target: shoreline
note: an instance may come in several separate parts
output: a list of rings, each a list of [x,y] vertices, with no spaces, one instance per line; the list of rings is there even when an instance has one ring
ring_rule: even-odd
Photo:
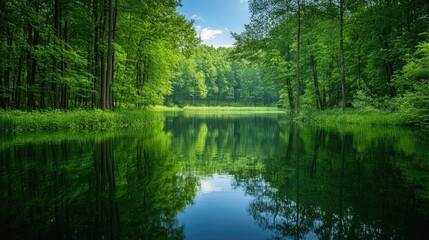
[[[191,106],[183,108],[173,107],[156,106],[149,109],[142,110],[136,109],[121,109],[110,112],[106,112],[99,110],[78,110],[64,111],[60,110],[27,112],[18,110],[6,111],[0,111],[0,132],[18,133],[25,132],[53,132],[67,130],[87,131],[126,129],[141,128],[163,120],[163,112],[180,112],[194,114],[236,114],[259,113],[270,113],[287,114],[284,109],[279,109],[275,107],[197,107]],[[357,110],[349,110],[345,112],[339,109],[332,109],[323,111],[304,111],[294,118],[290,117],[291,121],[309,123],[314,123],[332,125],[351,125],[374,126],[397,126],[411,128],[415,129],[428,127],[425,123],[413,122],[411,116],[399,113],[390,113],[379,111],[368,112]]]

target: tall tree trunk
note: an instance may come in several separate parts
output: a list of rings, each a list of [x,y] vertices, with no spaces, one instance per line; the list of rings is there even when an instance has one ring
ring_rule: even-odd
[[[113,43],[114,42],[116,38],[116,32],[117,22],[118,10],[119,0],[115,0],[114,4],[113,17],[112,37],[112,39]],[[112,46],[112,70],[111,74],[112,76],[111,83],[110,85],[112,84],[114,80],[115,72],[114,63],[115,65],[115,50]],[[114,93],[111,87],[111,85],[110,88],[110,103],[111,109],[112,111],[115,107],[114,103]]]
[[[313,53],[310,57],[310,64],[312,69],[313,79],[317,101],[316,99],[318,109],[324,110],[324,108],[321,95],[320,92],[319,86],[318,77],[316,66],[316,61],[314,56]]]
[[[21,49],[21,55],[18,62],[18,72],[14,85],[14,89],[13,98],[14,106],[17,110],[18,109],[21,107],[21,91],[22,77],[23,61],[24,55],[23,57],[24,51],[25,50]]]
[[[346,109],[346,93],[345,76],[345,72],[344,53],[344,0],[340,0],[340,63],[341,73],[342,101],[342,108],[344,112]]]
[[[35,88],[34,90],[35,80],[36,74],[37,62],[36,58],[30,50],[27,54],[27,106],[28,110],[32,110],[34,109],[36,105],[35,98]],[[39,34],[37,30],[33,29],[33,28],[29,23],[28,26],[28,37],[27,41],[29,48],[33,50],[38,43]]]
[[[108,28],[108,39],[107,60],[107,73],[105,85],[105,93],[104,106],[103,110],[111,110],[111,85],[113,78],[113,63],[114,59],[113,44],[114,22],[114,16],[113,0],[108,0],[108,17],[109,21]]]
[[[301,28],[301,5],[300,0],[298,0],[297,5],[298,3],[297,10],[297,47],[296,66],[296,113],[298,115],[300,111],[300,48]]]
[[[66,109],[68,108],[69,94],[68,87],[67,83],[63,83],[61,87],[61,93],[60,106],[62,109]],[[64,42],[61,44],[62,48],[62,49],[66,50],[66,47],[69,41],[68,36],[68,21],[66,20],[64,21],[63,40]],[[64,58],[62,58],[61,67],[61,72],[64,72],[68,67],[69,63],[64,60]]]
[[[11,96],[10,98],[11,93],[10,88],[10,81],[11,65],[7,64],[6,69],[4,71],[4,85],[3,92],[2,97],[3,95],[3,100],[4,108],[8,108],[10,106],[10,102]],[[8,49],[12,49],[13,45],[13,39],[12,32],[9,28],[9,30],[7,30],[7,45]]]
[[[60,71],[59,72],[60,64],[60,60],[56,57],[55,56],[53,60],[53,64],[54,76],[52,82],[52,94],[53,92],[52,100],[53,108],[59,108],[60,106],[60,91],[58,83],[59,79]],[[59,47],[60,46],[61,36],[61,0],[55,0],[54,5],[54,23],[55,41],[54,39],[55,46]]]
[[[100,91],[101,101],[101,108],[102,110],[106,110],[106,101],[107,95],[106,97],[107,89],[107,74],[106,69],[108,68],[106,58],[107,60],[106,53],[104,50],[104,43],[105,39],[106,25],[108,25],[108,19],[109,13],[108,4],[107,0],[103,0],[103,4],[100,19],[102,19],[101,23],[100,32],[100,45],[103,46],[103,47],[100,51],[100,60],[99,60],[101,65],[100,68],[101,87]]]
[[[292,82],[291,78],[287,77],[286,79],[286,83],[287,93],[289,105],[290,112],[293,116],[295,112],[294,107],[294,103],[292,86]],[[292,61],[291,60],[291,49],[289,44],[287,44],[286,51],[286,62]]]
[[[95,108],[100,107],[100,104],[98,100],[101,96],[97,96],[98,91],[99,92],[101,93],[99,82],[99,77],[101,76],[100,69],[101,64],[100,59],[100,38],[101,34],[99,14],[99,7],[98,0],[93,0],[92,10],[93,12],[94,34],[93,32],[93,50],[94,52],[92,60],[93,85],[92,103],[92,107]]]

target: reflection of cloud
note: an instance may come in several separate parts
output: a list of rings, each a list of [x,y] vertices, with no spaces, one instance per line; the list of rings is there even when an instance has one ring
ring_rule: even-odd
[[[202,193],[218,192],[222,191],[222,188],[219,186],[215,186],[213,182],[208,181],[204,180],[201,180],[200,191]]]

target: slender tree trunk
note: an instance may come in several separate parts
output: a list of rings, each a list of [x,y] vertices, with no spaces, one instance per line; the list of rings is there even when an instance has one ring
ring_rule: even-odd
[[[112,40],[114,42],[116,38],[117,19],[118,13],[118,9],[119,1],[117,0],[115,0],[114,5],[113,15]],[[115,50],[113,46],[112,51],[112,75],[111,84],[113,83],[115,74],[115,67],[114,69],[115,61]],[[112,110],[114,110],[115,106],[114,97],[114,93],[110,85],[110,99],[111,105],[110,103],[111,109]]]
[[[10,105],[10,98],[11,100],[10,93],[11,93],[10,88],[10,80],[11,66],[9,65],[7,65],[4,71],[4,81],[3,94],[1,94],[3,102],[3,106],[4,108],[8,108]],[[10,49],[12,49],[13,45],[13,40],[12,33],[9,28],[9,30],[7,30],[7,47]]]
[[[289,104],[289,107],[291,115],[294,115],[295,111],[294,109],[294,105],[293,92],[291,82],[292,80],[288,77],[287,77],[285,82],[286,82],[287,95]],[[287,44],[286,49],[286,62],[292,61],[291,60],[291,51],[290,44]]]
[[[101,67],[100,65],[101,81],[101,108],[102,110],[106,110],[106,71],[106,67],[105,58],[103,50],[101,50],[100,53]]]
[[[19,59],[18,66],[18,72],[15,83],[14,88],[14,97],[13,95],[14,100],[13,100],[15,109],[19,109],[21,106],[21,87],[22,81],[23,57],[25,56],[21,55]],[[22,53],[24,53],[24,50],[21,50]]]
[[[60,92],[58,82],[60,73],[59,68],[59,59],[55,56],[53,60],[53,64],[54,76],[52,82],[52,94],[53,92],[52,100],[53,108],[59,108],[60,106]],[[54,39],[55,46],[59,47],[60,46],[61,36],[61,0],[55,0],[54,5],[54,23],[55,41]]]
[[[317,108],[323,110],[324,110],[324,108],[321,95],[320,92],[319,86],[318,77],[316,66],[316,61],[314,56],[313,53],[310,57],[310,63],[312,70],[314,86],[315,86],[315,91],[317,99],[316,101],[317,103]]]
[[[37,65],[37,61],[34,55],[33,55],[30,50],[27,54],[27,106],[28,110],[33,110],[36,106],[34,90],[36,71]],[[27,42],[30,48],[33,49],[38,43],[39,34],[37,30],[33,29],[33,28],[29,23],[28,26],[28,37]]]
[[[114,58],[113,45],[114,23],[114,16],[113,0],[108,0],[108,6],[109,10],[108,15],[109,22],[108,27],[108,39],[107,60],[107,73],[105,85],[105,93],[104,106],[103,110],[110,110],[112,109],[111,104],[111,85],[113,78],[113,64]]]
[[[296,113],[298,115],[300,111],[300,48],[301,28],[301,5],[300,0],[298,0],[297,16],[297,47],[296,66]]]
[[[32,86],[32,82],[31,75],[32,67],[31,62],[32,64],[31,58],[32,60],[32,54],[30,49],[33,43],[33,29],[31,25],[29,24],[28,23],[27,34],[27,43],[28,47],[26,59],[27,61],[26,77],[27,91],[27,107],[28,107],[34,102],[33,98],[34,98],[32,94],[31,89],[27,89]]]
[[[61,87],[61,107],[62,109],[66,109],[68,108],[69,94],[68,87],[67,83],[64,83]],[[62,48],[66,50],[66,47],[69,41],[68,36],[68,22],[66,19],[64,22],[64,26],[63,37],[64,43],[61,44]],[[68,67],[69,63],[62,59],[61,70],[61,72],[64,72]]]
[[[342,108],[344,112],[346,109],[346,92],[345,73],[344,53],[344,0],[340,0],[340,60],[341,76],[342,96]]]
[[[102,21],[100,29],[100,43],[103,48],[100,49],[100,60],[99,60],[101,65],[100,68],[101,87],[100,91],[101,101],[101,108],[102,110],[106,110],[106,101],[107,95],[106,97],[107,89],[107,74],[106,69],[108,68],[106,58],[107,60],[106,53],[104,50],[104,45],[106,28],[106,24],[108,24],[108,13],[109,15],[108,7],[105,7],[108,5],[107,0],[104,0],[102,9],[101,13],[102,15],[100,19],[102,19]]]
[[[100,39],[100,32],[99,7],[98,0],[93,0],[92,8],[93,14],[94,31],[93,34],[93,52],[94,50],[92,61],[93,84],[92,105],[93,108],[96,108],[100,106],[98,99],[102,96],[97,96],[97,92],[101,92],[99,84],[99,77],[101,76],[100,69],[101,64],[100,59],[100,45],[99,47]]]

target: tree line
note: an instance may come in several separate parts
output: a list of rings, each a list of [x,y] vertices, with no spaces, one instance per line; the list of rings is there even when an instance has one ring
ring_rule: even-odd
[[[261,66],[253,65],[248,61],[232,58],[232,48],[215,48],[211,46],[202,45],[197,47],[196,51],[191,55],[187,57],[183,57],[175,70],[175,75],[172,80],[173,92],[170,96],[166,97],[166,105],[173,105],[182,106],[186,105],[225,106],[264,106],[278,104],[280,86],[268,81],[263,77],[267,74]]]
[[[341,0],[302,1],[298,0],[249,0],[251,20],[242,33],[232,33],[237,42],[233,53],[237,58],[246,59],[261,66],[266,69],[270,69],[268,79],[282,85],[281,97],[292,114],[297,114],[302,110],[323,110],[333,108],[357,108],[371,110],[400,111],[429,120],[429,70],[427,63],[429,59],[429,41],[428,37],[429,23],[429,2],[422,0],[400,0],[396,1],[386,0],[373,1],[363,0],[355,1]]]
[[[187,55],[199,42],[192,25],[194,23],[178,13],[175,8],[180,5],[180,1],[172,0],[86,0],[79,1],[67,0],[5,0],[0,2],[0,107],[5,108],[33,110],[38,109],[99,108],[110,111],[114,106],[143,106],[162,103],[164,96],[171,92],[172,69],[178,62],[181,55]]]
[[[201,46],[192,22],[179,14],[176,9],[181,3],[177,0],[84,0],[80,1],[64,0],[5,0],[0,2],[0,107],[7,109],[45,109],[98,108],[109,110],[115,107],[144,107],[157,104],[178,105],[232,105],[269,105],[279,102],[297,116],[301,110],[323,110],[335,108],[351,108],[372,111],[402,112],[419,121],[429,121],[429,71],[427,65],[429,61],[429,3],[424,0],[376,0],[325,0],[313,1],[291,0],[248,0],[251,20],[242,33],[233,33],[236,43],[232,49]]]

